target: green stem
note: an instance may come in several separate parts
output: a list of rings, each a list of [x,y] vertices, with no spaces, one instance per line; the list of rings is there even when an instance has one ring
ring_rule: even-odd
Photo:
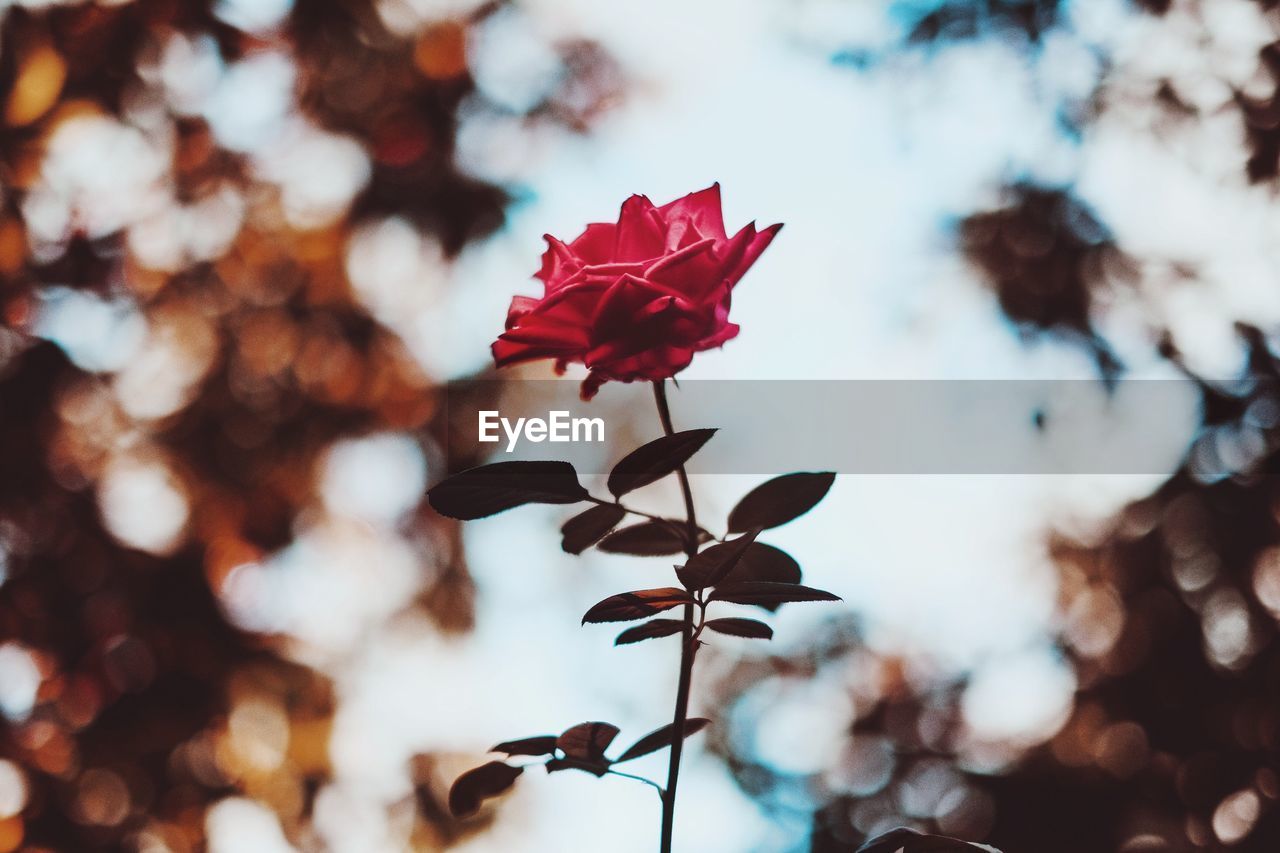
[[[673,734],[667,784],[662,799],[663,805],[660,853],[672,853],[675,805],[684,740],[684,731],[687,720],[693,666],[696,649],[694,617],[694,604],[684,606],[680,666],[672,728]],[[688,475],[682,464],[677,470],[687,516],[686,535],[686,553],[690,558],[697,553],[699,532]],[[663,379],[653,382],[655,399],[664,433],[670,435],[675,432],[672,422]]]
[[[654,788],[660,798],[665,799],[665,793],[662,787],[657,783],[647,778],[613,769],[608,769],[607,774],[643,783]]]

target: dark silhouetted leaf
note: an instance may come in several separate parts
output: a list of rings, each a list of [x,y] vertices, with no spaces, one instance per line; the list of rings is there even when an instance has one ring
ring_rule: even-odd
[[[601,551],[639,556],[656,556],[680,554],[685,551],[685,537],[676,524],[656,521],[648,521],[619,529],[611,533],[599,542],[598,547]]]
[[[688,590],[699,590],[717,584],[736,567],[746,551],[760,531],[755,529],[734,540],[709,547],[690,558],[686,564],[677,570],[678,577]]]
[[[699,450],[715,433],[716,429],[695,429],[667,435],[646,444],[624,457],[611,471],[607,483],[609,491],[617,497],[654,482],[675,471]]]
[[[710,599],[740,604],[765,606],[793,602],[816,601],[840,601],[839,597],[831,593],[802,585],[767,582],[748,581],[723,584],[714,590]]]
[[[765,581],[782,583],[799,584],[802,578],[802,572],[800,566],[789,554],[773,546],[758,542],[753,542],[735,568],[726,575],[722,583],[749,581]],[[760,605],[771,611],[776,611],[780,604]]]
[[[743,618],[720,618],[707,621],[706,627],[719,633],[746,638],[765,639],[770,639],[774,636],[772,629],[764,623],[755,620]]]
[[[622,520],[627,513],[622,507],[614,504],[601,504],[590,508],[568,520],[561,529],[562,535],[562,549],[567,553],[578,554],[598,541]]]
[[[583,761],[567,758],[563,759],[555,758],[545,763],[546,772],[551,773],[569,770],[580,770],[601,778],[609,771],[610,762],[606,759],[601,758],[593,761]]]
[[[819,473],[797,473],[781,476],[768,481],[749,492],[731,511],[728,522],[730,532],[741,533],[753,528],[769,529],[787,523],[813,508],[828,492],[836,478],[833,472]]]
[[[670,587],[653,589],[641,590],[614,595],[593,606],[583,617],[583,623],[595,623],[629,621],[645,618],[679,605],[692,602],[692,598],[686,590]]]
[[[494,761],[465,773],[454,782],[449,794],[449,808],[453,815],[459,817],[467,816],[476,812],[484,799],[496,796],[508,790],[522,773],[524,769]]]
[[[512,756],[529,756],[550,755],[554,753],[557,745],[557,736],[535,736],[501,743],[492,748],[490,752],[500,752]]]
[[[620,634],[615,641],[615,645],[633,644],[648,639],[668,636],[681,633],[684,624],[681,620],[665,619],[656,619],[638,626],[627,629]]]
[[[866,842],[856,853],[921,853],[973,853],[977,851],[986,851],[986,853],[1001,853],[995,848],[987,845],[972,843],[936,835],[928,835],[904,828],[899,828]]]
[[[564,731],[557,739],[557,746],[564,754],[567,759],[588,763],[597,762],[603,759],[605,751],[619,733],[619,729],[611,724],[602,722],[586,722],[574,726]]]
[[[451,518],[469,520],[488,516],[522,505],[532,503],[567,504],[585,500],[588,494],[579,482],[574,467],[567,462],[549,461],[514,461],[490,464],[469,469],[446,479],[428,491],[429,502],[436,512]]]
[[[800,566],[787,552],[765,543],[753,542],[747,549],[738,563],[721,581],[726,582],[753,581],[765,581],[783,583],[799,583],[803,577]]]
[[[614,763],[620,763],[638,758],[669,746],[673,743],[674,724],[669,724],[643,737],[624,752]],[[710,724],[710,720],[703,718],[691,718],[685,721],[684,732],[684,737],[688,737],[698,732]]]

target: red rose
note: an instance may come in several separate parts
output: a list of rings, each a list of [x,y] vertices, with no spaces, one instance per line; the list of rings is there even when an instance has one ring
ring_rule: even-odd
[[[510,307],[505,331],[491,347],[497,366],[544,358],[555,358],[558,371],[571,362],[582,362],[591,370],[581,389],[584,399],[590,399],[605,381],[664,380],[688,366],[696,352],[720,346],[737,334],[740,327],[728,321],[732,289],[769,244],[782,225],[775,225],[758,232],[752,222],[730,238],[724,229],[718,183],[657,208],[644,196],[634,195],[622,205],[617,224],[594,223],[568,245],[549,235],[538,277],[546,289],[541,299],[517,296]]]

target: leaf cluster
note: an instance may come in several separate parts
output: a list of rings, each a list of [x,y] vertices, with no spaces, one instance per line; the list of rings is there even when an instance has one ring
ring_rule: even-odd
[[[577,555],[594,546],[604,552],[645,556],[686,556],[675,568],[677,584],[616,593],[592,606],[583,617],[583,624],[648,620],[621,632],[615,645],[626,645],[678,634],[696,649],[705,631],[749,639],[771,639],[774,631],[761,620],[736,616],[709,617],[708,608],[715,603],[754,606],[773,612],[785,603],[840,600],[835,594],[803,585],[800,565],[785,551],[757,540],[762,532],[795,520],[820,502],[835,481],[832,473],[795,473],[774,478],[748,492],[729,512],[724,539],[687,520],[665,518],[622,504],[622,497],[678,471],[715,434],[713,428],[670,433],[627,454],[608,474],[607,487],[612,499],[594,497],[583,487],[573,466],[566,462],[500,462],[465,470],[437,484],[427,494],[432,507],[443,516],[464,520],[480,519],[526,504],[593,504],[566,521],[561,530],[563,551]],[[659,728],[638,740],[614,759],[605,754],[620,731],[610,723],[586,721],[555,735],[540,735],[497,744],[492,751],[504,754],[507,760],[491,761],[460,776],[449,793],[450,810],[457,816],[473,814],[485,800],[508,791],[529,764],[510,764],[511,758],[539,758],[548,773],[574,769],[600,777],[612,774],[624,776],[661,788],[654,782],[617,771],[615,766],[674,745],[674,724]],[[695,717],[686,722],[681,737],[689,737],[710,723]],[[675,608],[684,608],[684,619],[652,618]],[[624,526],[630,514],[643,519]]]
[[[620,729],[610,723],[594,721],[577,724],[556,735],[539,735],[497,744],[489,751],[506,755],[508,759],[492,761],[465,773],[454,782],[449,795],[449,808],[456,817],[465,817],[478,811],[484,800],[501,795],[511,788],[527,767],[540,763],[510,764],[510,759],[522,757],[539,758],[547,773],[576,770],[600,777],[617,772],[613,768],[671,746],[674,741],[674,726],[669,724],[643,736],[615,758],[607,757],[606,752],[620,733]],[[686,738],[704,729],[711,722],[704,718],[691,718],[685,722],[683,734]]]

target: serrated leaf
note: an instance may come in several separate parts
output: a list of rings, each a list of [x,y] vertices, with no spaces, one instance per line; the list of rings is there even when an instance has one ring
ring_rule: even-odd
[[[508,790],[523,772],[523,768],[495,761],[469,771],[457,779],[451,788],[449,795],[449,808],[454,817],[465,817],[478,811],[484,799],[496,796]]]
[[[469,469],[444,480],[428,491],[429,504],[440,514],[454,519],[471,520],[488,516],[528,503],[567,504],[585,500],[589,495],[579,482],[572,464],[558,461],[513,461],[489,464]]]
[[[856,853],[931,853],[974,853],[974,851],[986,851],[986,853],[1001,853],[997,849],[988,845],[967,842],[942,836],[924,834],[905,828],[899,828],[869,841],[857,850]]]
[[[592,507],[568,520],[561,528],[562,538],[562,549],[567,553],[578,554],[597,542],[618,524],[626,516],[626,510],[615,504],[602,504]]]
[[[628,629],[619,634],[615,641],[615,645],[633,644],[647,639],[663,637],[681,633],[685,624],[681,620],[665,619],[656,619]]]
[[[510,756],[529,756],[550,755],[554,753],[557,745],[557,737],[553,735],[538,736],[503,742],[493,747],[490,751],[504,753]]]
[[[565,730],[557,739],[556,745],[564,754],[566,758],[581,762],[597,762],[603,759],[605,751],[619,733],[619,729],[611,724],[597,721],[581,723]]]
[[[829,592],[801,585],[769,582],[757,582],[749,581],[722,584],[715,588],[709,600],[740,604],[764,606],[793,602],[816,601],[841,601],[839,597]]]
[[[677,575],[685,587],[690,590],[699,590],[714,585],[722,580],[736,567],[746,551],[760,531],[755,529],[736,539],[709,547],[690,558],[685,565],[677,570]]]
[[[719,633],[738,637],[758,639],[772,639],[773,631],[768,625],[757,620],[744,618],[730,617],[710,620],[706,623],[706,627]]]
[[[683,553],[685,549],[685,535],[674,523],[647,521],[616,530],[603,538],[598,544],[598,549],[605,552],[642,556],[654,556],[673,555]]]
[[[835,474],[828,472],[818,473],[796,473],[777,477],[758,486],[741,499],[729,515],[728,526],[730,532],[744,532],[752,528],[768,529],[782,525],[798,517],[811,509],[825,496],[834,482]]]
[[[640,447],[623,458],[612,470],[608,478],[607,485],[610,492],[617,497],[654,482],[674,472],[698,451],[715,433],[716,429],[694,429],[663,436]]]
[[[630,747],[613,763],[617,764],[635,759],[672,745],[674,740],[673,735],[675,729],[673,724],[669,724],[643,737]],[[685,721],[683,736],[686,738],[698,732],[710,724],[710,720],[703,718],[691,718]]]
[[[611,596],[592,607],[583,617],[583,624],[639,620],[679,605],[691,603],[693,599],[686,590],[671,587],[632,591]]]

